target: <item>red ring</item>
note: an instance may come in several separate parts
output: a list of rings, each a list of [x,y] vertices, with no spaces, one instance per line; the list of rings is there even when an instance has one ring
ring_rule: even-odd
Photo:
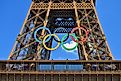
[[[86,35],[86,37],[84,38],[79,37],[81,38],[81,41],[79,41],[75,40],[71,35],[71,39],[75,42],[82,43],[80,42],[85,42],[86,41],[88,37],[89,31],[85,31],[87,30],[82,27],[75,27],[77,28],[73,28],[71,32],[72,35],[74,31],[78,29],[80,29],[84,31]]]

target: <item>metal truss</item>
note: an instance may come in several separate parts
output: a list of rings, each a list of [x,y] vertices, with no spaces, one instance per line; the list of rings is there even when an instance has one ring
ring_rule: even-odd
[[[114,59],[111,52],[107,42],[103,31],[98,18],[93,0],[33,0],[32,4],[31,5],[26,18],[23,25],[19,35],[18,36],[14,46],[10,54],[8,59],[11,60],[46,60],[50,58],[50,50],[45,49],[43,45],[37,42],[36,41],[34,38],[34,33],[36,29],[43,26],[49,28],[51,31],[52,32],[59,27],[59,26],[55,24],[55,19],[60,18],[58,17],[63,18],[62,22],[59,24],[64,27],[65,23],[65,22],[69,22],[66,25],[67,32],[71,32],[73,28],[82,26],[86,31],[89,31],[88,37],[86,41],[84,42],[79,43],[78,47],[78,51],[79,59],[82,60],[110,60]],[[84,32],[80,30],[80,31],[73,32],[77,35],[85,37],[85,33]],[[40,37],[45,38],[43,37],[49,33],[45,31],[47,30],[43,30],[39,33]],[[51,47],[52,42],[52,38],[50,41],[45,44],[49,47]],[[72,18],[73,21],[68,21],[67,17],[68,18]],[[57,31],[61,33],[66,32],[64,31]],[[58,20],[57,24],[59,22]],[[64,22],[64,26],[63,24]],[[73,22],[73,26],[72,24]]]
[[[74,5],[73,3],[60,3],[62,4],[58,3],[54,3],[51,5],[51,9],[73,9]],[[32,9],[47,9],[49,5],[47,4],[49,3],[34,3],[32,7]],[[92,9],[93,8],[92,4],[88,3],[84,4],[86,3],[78,3],[76,5],[78,10],[79,9]]]

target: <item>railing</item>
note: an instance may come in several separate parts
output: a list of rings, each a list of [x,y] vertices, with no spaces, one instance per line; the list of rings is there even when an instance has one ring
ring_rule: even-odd
[[[46,71],[44,72],[55,71],[53,72],[63,71],[70,72],[68,71],[74,72],[78,72],[93,71],[93,72],[96,71],[106,72],[107,70],[107,72],[112,71],[112,72],[116,71],[117,72],[121,72],[121,61],[113,61],[115,60],[109,61],[88,61],[72,60],[41,60],[35,61],[31,60],[21,61],[23,60],[19,61],[16,60],[14,61],[7,60],[9,61],[0,61],[0,72],[18,72],[16,71],[23,72],[33,72],[33,71],[37,72],[41,72]]]

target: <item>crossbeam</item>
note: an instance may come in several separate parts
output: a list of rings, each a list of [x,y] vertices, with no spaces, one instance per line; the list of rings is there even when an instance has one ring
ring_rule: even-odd
[[[73,3],[52,3],[51,5],[51,9],[74,9],[74,7]],[[47,3],[33,3],[32,8],[33,9],[48,9],[49,4]],[[76,9],[92,9],[93,7],[94,6],[90,3],[77,3],[76,7],[78,8]]]

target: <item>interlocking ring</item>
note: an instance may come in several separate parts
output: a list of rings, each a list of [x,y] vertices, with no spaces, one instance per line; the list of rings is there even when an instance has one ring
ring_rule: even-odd
[[[68,51],[72,50],[76,49],[76,48],[78,45],[78,43],[76,42],[76,45],[74,47],[70,48],[71,47],[68,48],[65,46],[63,40],[64,42],[64,39],[69,35],[65,34],[67,35],[63,36],[62,40],[62,44],[61,42],[63,48],[66,50],[70,50]],[[74,37],[74,39],[77,39],[75,40],[78,41],[77,37],[73,34],[69,34],[71,37]]]
[[[55,48],[51,48],[47,47],[45,43],[46,39],[50,36],[55,36],[58,40],[59,41],[60,41],[59,37],[55,34],[49,34],[45,36],[43,40],[43,46],[48,50],[54,50],[58,48],[60,44],[60,42],[58,42],[57,46]]]
[[[58,36],[55,34],[57,30],[60,29],[65,29],[63,30],[67,31],[65,28],[61,27],[55,30],[54,33],[54,34],[51,34],[50,30],[48,28],[44,27],[41,27],[37,29],[34,33],[34,37],[37,42],[42,43],[44,44],[42,45],[46,48],[44,49],[50,50],[54,50],[58,48],[61,43],[62,47],[66,50],[70,50],[68,51],[73,50],[78,46],[78,43],[85,42],[87,40],[88,34],[90,32],[86,31],[87,30],[82,27],[78,27],[72,29],[74,30],[72,30],[70,35],[69,33],[64,35],[62,38],[62,40],[60,40]],[[86,37],[84,38],[79,37],[81,40],[80,42],[78,39],[79,38],[75,36],[77,35],[73,34],[75,30],[76,31],[78,29],[80,29],[84,31],[86,35]],[[50,48],[46,46],[46,42],[47,42],[52,38],[50,37],[54,37],[54,39],[57,43],[58,42],[57,46],[53,48]],[[69,35],[73,41],[77,43],[76,44],[74,47],[66,47],[64,44],[64,43],[67,39],[68,41]],[[49,34],[45,35],[43,38],[44,39],[39,39],[37,36],[38,31],[42,29],[47,30]]]
[[[34,36],[35,40],[41,44],[42,42],[42,40],[38,39],[37,36],[37,32],[42,29],[44,29],[48,31],[49,33],[50,34],[51,34],[51,33],[49,29],[43,26],[44,27],[40,27],[37,29],[36,30],[34,33]],[[51,39],[51,35],[50,35],[49,36],[45,42],[47,42]]]
[[[62,30],[62,29],[66,31],[67,33],[67,30],[65,29],[66,28],[60,27],[54,30],[54,34],[55,34],[57,30]],[[69,36],[69,32],[68,35],[63,41],[64,43],[67,39],[68,41]],[[54,36],[54,40],[57,42],[60,42],[61,44],[61,41],[58,41]]]
[[[75,31],[78,29],[80,29],[84,31],[86,35],[86,37],[84,38],[80,37],[82,36],[78,37],[76,38],[79,38],[81,39],[81,41],[77,40],[79,41],[75,40],[71,35],[72,40],[79,43],[84,42],[87,40],[88,36],[88,33],[90,32],[86,31],[83,27],[75,27],[77,28],[73,28],[73,30],[71,32],[72,35],[74,32]]]

